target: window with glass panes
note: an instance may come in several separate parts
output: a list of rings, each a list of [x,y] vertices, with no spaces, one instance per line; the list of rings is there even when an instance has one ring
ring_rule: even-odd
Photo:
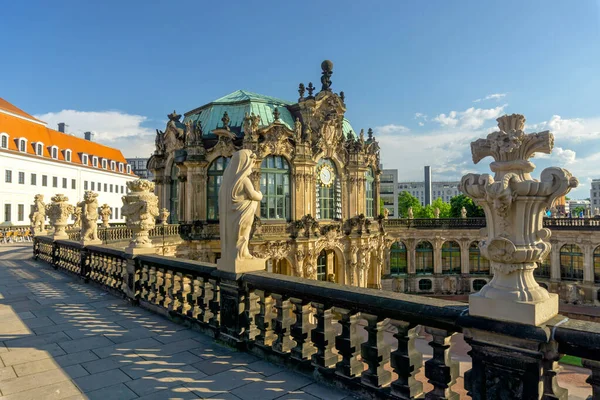
[[[365,186],[366,209],[366,217],[371,218],[375,215],[374,208],[374,178],[373,173],[370,168],[365,174],[365,182],[366,188]]]
[[[534,269],[534,275],[540,277],[546,278],[550,278],[550,254],[548,254],[543,261],[539,262],[538,260],[537,264],[537,268]]]
[[[328,185],[323,184],[319,176],[317,176],[317,183],[316,187],[317,193],[317,209],[316,211],[317,219],[341,219],[341,189],[339,180],[337,177],[337,171],[333,162],[329,159],[323,159],[319,161],[317,168],[317,174],[319,174],[323,165],[327,165],[333,173],[332,182]]]
[[[583,280],[583,253],[577,245],[573,244],[566,244],[560,248],[560,257],[561,279],[566,280]]]
[[[24,204],[18,204],[18,221],[24,221],[24,211],[25,207]]]
[[[53,177],[52,180],[52,186],[56,188],[57,186],[58,188],[58,179],[57,177]]]
[[[277,219],[290,220],[290,186],[289,165],[286,159],[281,156],[268,156],[262,161],[261,168],[261,191],[263,195],[261,202],[261,209],[260,216],[264,219]]]
[[[2,135],[1,140],[1,147],[4,148],[8,148],[8,137],[6,135]]]
[[[25,173],[23,172],[19,172],[18,175],[18,183],[21,184],[25,184]]]
[[[22,152],[26,152],[26,141],[21,139],[19,142],[19,150]]]
[[[10,222],[11,220],[11,204],[5,204],[4,207],[4,221],[6,222]]]
[[[407,273],[407,251],[406,247],[403,242],[396,242],[392,244],[390,252],[390,273],[393,275],[399,275]]]
[[[431,274],[434,272],[433,257],[433,249],[432,244],[426,241],[418,243],[416,247],[415,253],[416,259],[415,265],[417,274]]]
[[[317,259],[317,280],[324,281],[326,280],[327,270],[327,255],[324,249],[319,255]]]
[[[470,274],[476,274],[489,275],[490,269],[489,261],[485,258],[481,256],[479,247],[477,242],[472,242],[469,248],[469,268]]]
[[[178,179],[179,169],[175,163],[172,164],[170,178],[171,178],[170,182],[170,198],[169,196],[170,202],[170,214],[169,218],[171,223],[178,223],[178,216],[177,214],[179,201],[178,194],[178,186],[179,182]]]
[[[12,171],[10,170],[5,170],[5,182],[7,183],[11,183],[12,181]]]
[[[66,190],[67,186],[67,178],[62,178],[62,188],[65,188]]]
[[[461,258],[460,247],[458,243],[454,241],[446,241],[442,246],[442,273],[447,274],[457,274],[461,272]]]
[[[76,181],[77,180],[73,179],[71,181],[71,187],[72,189],[76,189]]]
[[[48,178],[47,175],[42,175],[42,186],[47,186],[48,182]]]
[[[36,185],[37,183],[37,175],[35,173],[31,173],[31,185]]]
[[[223,157],[217,157],[211,164],[208,170],[207,189],[207,220],[218,220],[219,216],[218,203],[218,196],[219,190],[222,180],[222,176],[225,169],[229,162],[229,158]]]

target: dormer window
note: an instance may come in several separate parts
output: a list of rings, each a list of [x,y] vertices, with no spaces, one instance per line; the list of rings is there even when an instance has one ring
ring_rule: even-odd
[[[88,155],[86,154],[82,154],[81,158],[82,162],[82,164],[87,166],[88,164]]]
[[[0,148],[7,149],[8,149],[8,143],[9,135],[5,133],[1,133],[3,134],[0,134],[1,138],[0,139]]]
[[[93,168],[94,167],[98,167],[98,158],[97,156],[93,156],[92,161]]]
[[[18,148],[20,152],[24,152],[24,154],[27,150],[27,139],[23,138],[19,138],[21,139],[18,139]]]
[[[52,159],[58,159],[58,147],[56,146],[52,146],[50,151]]]
[[[111,170],[114,171],[116,170],[116,163],[115,161],[111,161]]]
[[[123,163],[119,163],[118,167],[118,171],[121,173],[123,173],[123,169],[124,169]]]
[[[70,162],[71,162],[71,159],[72,151],[68,149],[64,151],[64,155],[65,161]]]
[[[107,164],[108,164],[106,159],[103,159],[102,162],[102,167],[103,169],[107,169]]]
[[[35,152],[37,156],[43,156],[43,143],[39,142],[37,143],[35,143]]]
[[[128,164],[126,167],[126,172],[127,174],[131,174],[131,166]]]

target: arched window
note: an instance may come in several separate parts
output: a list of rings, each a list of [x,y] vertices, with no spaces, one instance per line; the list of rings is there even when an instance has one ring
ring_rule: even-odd
[[[433,257],[433,248],[431,244],[427,241],[422,241],[417,244],[416,249],[416,261],[415,265],[417,274],[431,274],[434,272]]]
[[[390,275],[399,275],[407,273],[407,251],[406,247],[403,242],[396,242],[392,244],[390,254]]]
[[[322,250],[319,255],[317,259],[317,280],[324,281],[326,281],[327,276],[327,255],[325,250]]]
[[[474,241],[476,242],[472,242],[469,248],[469,270],[470,274],[490,275],[490,266],[489,261],[485,258],[481,256],[479,247],[478,246],[478,242]]]
[[[374,201],[374,178],[373,173],[371,168],[365,174],[365,185],[366,185],[365,189],[366,207],[366,217],[371,218],[376,214],[374,210],[375,206]]]
[[[218,198],[219,190],[222,180],[223,173],[229,162],[229,158],[223,157],[217,157],[211,164],[208,170],[207,191],[207,220],[218,220],[219,216],[218,203]]]
[[[583,254],[580,248],[574,244],[566,244],[560,248],[560,257],[561,279],[566,280],[583,280]]]
[[[1,140],[0,147],[6,149],[8,148],[8,135],[6,134],[2,134],[1,136]]]
[[[318,162],[317,171],[316,200],[316,213],[317,219],[341,219],[341,187],[335,166],[331,160],[327,159],[323,159]]]
[[[540,262],[537,263],[537,267],[534,271],[534,276],[545,278],[550,278],[550,254],[548,254],[545,258],[545,259]]]
[[[178,195],[178,177],[179,169],[175,163],[173,163],[171,168],[170,181],[170,214],[169,219],[172,224],[178,223],[178,206],[179,202]]]
[[[594,280],[596,283],[600,283],[600,246],[594,250],[593,256],[594,276]]]
[[[268,156],[262,161],[261,168],[261,191],[263,195],[260,214],[261,218],[273,220],[273,219],[290,220],[290,169],[287,160],[281,156]]]
[[[446,241],[442,246],[442,273],[447,274],[459,274],[461,271],[461,252],[460,247],[458,243],[454,241]]]

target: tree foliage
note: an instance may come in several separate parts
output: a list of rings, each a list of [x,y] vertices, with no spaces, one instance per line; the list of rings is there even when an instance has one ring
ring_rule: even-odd
[[[450,211],[449,213],[451,218],[461,218],[461,210],[464,206],[467,212],[467,217],[485,217],[483,209],[475,204],[472,199],[467,196],[463,194],[450,198]]]
[[[398,214],[400,218],[408,218],[408,211],[409,207],[412,207],[414,216],[415,218],[419,218],[418,216],[420,212],[422,207],[418,199],[410,194],[408,191],[404,191],[398,195]]]

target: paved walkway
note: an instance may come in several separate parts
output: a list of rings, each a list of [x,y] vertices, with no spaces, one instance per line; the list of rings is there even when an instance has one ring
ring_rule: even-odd
[[[100,399],[104,400],[135,399],[188,399],[207,398],[228,400],[273,399],[350,399],[346,394],[315,383],[306,377],[260,360],[252,355],[232,351],[215,343],[208,337],[138,307],[129,306],[126,302],[45,265],[31,260],[31,244],[0,246],[0,400]]]

